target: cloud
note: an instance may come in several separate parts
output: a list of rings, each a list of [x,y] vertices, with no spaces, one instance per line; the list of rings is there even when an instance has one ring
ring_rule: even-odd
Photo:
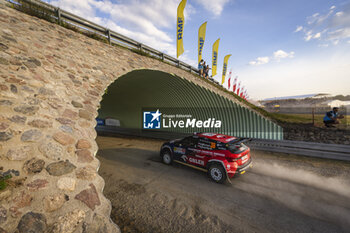
[[[350,3],[341,6],[341,8],[336,12],[337,6],[331,6],[327,13],[322,14],[320,13],[316,13],[306,18],[306,24],[303,26],[297,26],[296,32],[304,32],[304,41],[310,41],[315,39],[319,40],[322,44],[329,43],[335,45],[344,40],[350,38]]]
[[[260,65],[267,64],[270,60],[270,58],[268,57],[259,57],[253,61],[250,61],[249,64],[252,65]]]
[[[45,0],[48,2],[63,9],[124,35],[170,55],[175,56],[176,50],[173,34],[169,34],[168,31],[175,30],[176,15],[176,11],[179,1],[177,0],[145,0],[141,1],[137,0],[121,0],[117,1],[103,0]],[[194,8],[188,3],[187,3],[185,11],[186,20],[190,20],[190,15],[194,12]]]
[[[240,79],[245,80],[245,85],[249,88],[252,98],[265,98],[277,96],[285,96],[300,95],[308,93],[321,93],[327,92],[333,94],[341,94],[345,95],[350,94],[349,88],[350,84],[349,73],[349,67],[350,55],[347,50],[330,50],[318,49],[316,53],[312,54],[300,54],[297,59],[292,59],[287,63],[279,63],[270,61],[269,65],[253,66],[243,66],[235,71],[240,74]],[[332,82],[329,82],[329,77],[333,77]]]
[[[321,37],[321,33],[319,32],[315,34],[314,34],[312,38],[315,39],[320,38]]]
[[[296,30],[293,32],[298,32],[302,30],[303,30],[303,26],[297,26]]]
[[[263,65],[269,63],[272,59],[279,62],[282,59],[289,58],[293,58],[295,53],[294,52],[294,51],[289,52],[289,53],[282,50],[276,50],[271,57],[266,56],[264,57],[259,57],[254,60],[249,62],[249,65],[255,66],[258,65]]]
[[[197,60],[195,60],[191,58],[190,59],[189,53],[190,55],[190,51],[189,50],[185,50],[183,54],[181,56],[181,61],[182,61],[192,66],[197,68],[198,65]]]
[[[321,47],[324,47],[325,48],[329,46],[330,45],[326,43],[324,44],[320,44],[317,46]]]
[[[273,57],[278,60],[285,58],[292,58],[294,57],[294,53],[293,51],[288,53],[282,50],[277,50],[277,51],[273,53]]]
[[[338,12],[334,15],[338,16],[342,16],[344,13],[345,12],[340,12],[342,11]]]
[[[348,28],[343,28],[333,31],[329,32],[328,35],[328,39],[335,41],[333,40],[339,40],[343,39],[350,38],[350,27]]]
[[[221,15],[222,12],[224,8],[225,4],[229,2],[229,0],[214,0],[216,1],[210,0],[196,0],[197,3],[203,6],[206,10],[210,12],[214,15],[217,16]]]

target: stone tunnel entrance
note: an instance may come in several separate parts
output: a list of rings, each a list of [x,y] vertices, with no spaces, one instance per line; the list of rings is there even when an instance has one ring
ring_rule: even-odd
[[[243,137],[248,137],[268,139],[282,139],[283,135],[282,128],[269,120],[248,109],[234,102],[192,82],[173,74],[160,71],[145,69],[132,71],[120,77],[113,83],[109,87],[102,99],[98,117],[103,120],[110,118],[117,120],[118,125],[115,129],[121,129],[138,130],[141,135],[146,135],[148,130],[142,130],[144,127],[144,112],[159,110],[162,114],[160,118],[161,126],[158,131],[182,133],[205,132],[214,132]],[[184,121],[184,125],[175,125],[180,121]],[[196,124],[200,119],[204,124]]]

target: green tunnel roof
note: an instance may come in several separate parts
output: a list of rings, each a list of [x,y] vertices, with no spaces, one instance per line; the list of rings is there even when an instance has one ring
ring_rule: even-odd
[[[268,139],[283,139],[283,129],[279,126],[255,112],[209,90],[180,77],[165,72],[150,70],[135,70],[120,77],[108,87],[108,91],[103,97],[99,111],[99,118],[114,118],[119,120],[122,128],[142,129],[143,117],[143,111],[149,110],[154,111],[161,109],[162,113],[167,115],[176,114],[189,114],[198,119],[212,119],[221,120],[222,124],[221,128],[190,128],[160,129],[161,130],[185,133],[199,132],[197,131],[215,132],[242,137],[248,137]]]

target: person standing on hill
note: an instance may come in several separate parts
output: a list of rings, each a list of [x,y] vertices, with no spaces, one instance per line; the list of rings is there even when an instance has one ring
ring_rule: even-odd
[[[200,76],[204,75],[203,74],[203,59],[199,62],[198,67],[198,68]]]
[[[204,77],[208,79],[209,77],[209,68],[210,70],[209,65],[208,65],[204,67]]]

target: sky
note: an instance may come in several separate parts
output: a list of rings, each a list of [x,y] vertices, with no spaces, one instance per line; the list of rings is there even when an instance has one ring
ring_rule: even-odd
[[[185,11],[184,40],[184,54],[179,59],[196,67],[198,58],[198,27],[207,20],[206,37],[203,52],[203,59],[211,66],[212,46],[216,39],[220,38],[218,58],[218,73],[214,78],[221,83],[224,55],[232,54],[228,64],[228,71],[232,68],[232,83],[235,75],[248,92],[250,98],[257,100],[274,97],[289,96],[317,93],[339,94],[350,95],[350,0],[292,0],[187,0]],[[143,43],[172,56],[176,57],[176,17],[179,0],[44,0],[47,2]],[[225,87],[227,87],[228,74],[226,76]]]

